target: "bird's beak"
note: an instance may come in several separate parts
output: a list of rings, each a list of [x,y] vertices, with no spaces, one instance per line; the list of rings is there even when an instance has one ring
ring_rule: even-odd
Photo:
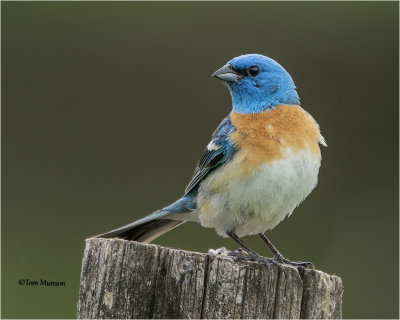
[[[212,75],[212,76],[222,80],[232,82],[236,82],[240,79],[240,75],[236,72],[230,64],[228,64],[215,71]]]

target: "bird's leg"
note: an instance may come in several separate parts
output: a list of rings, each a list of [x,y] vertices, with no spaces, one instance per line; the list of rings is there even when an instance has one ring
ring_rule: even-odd
[[[274,255],[274,260],[280,263],[282,263],[294,266],[302,266],[306,267],[310,265],[314,268],[314,267],[313,263],[309,262],[293,262],[283,257],[283,256],[278,250],[272,243],[263,233],[260,233],[258,234],[261,238],[267,245],[271,251]]]
[[[257,253],[248,247],[232,230],[231,232],[227,232],[227,235],[236,242],[247,252],[249,256],[247,256],[239,252],[233,252],[229,255],[235,256],[236,260],[252,260],[265,263],[267,264],[271,264],[271,263],[278,266],[278,268],[286,274],[286,271],[280,263],[275,259],[265,257],[261,256]]]
[[[247,251],[250,255],[258,255],[258,254],[248,247],[234,232],[228,232],[227,235],[236,242],[240,245],[240,247]]]

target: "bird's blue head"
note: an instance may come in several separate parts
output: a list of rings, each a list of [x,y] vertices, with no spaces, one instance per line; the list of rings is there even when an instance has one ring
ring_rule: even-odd
[[[272,59],[262,55],[256,54],[248,54],[239,56],[231,60],[224,66],[215,72],[213,76],[226,81],[231,93],[233,105],[233,111],[244,114],[249,113],[258,113],[268,109],[272,109],[280,104],[298,104],[300,103],[294,82],[288,72],[282,66]]]

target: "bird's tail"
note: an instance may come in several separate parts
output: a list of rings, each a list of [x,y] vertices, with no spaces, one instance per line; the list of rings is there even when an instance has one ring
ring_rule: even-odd
[[[167,232],[189,220],[193,220],[194,219],[189,217],[192,216],[192,212],[196,209],[195,195],[187,194],[169,206],[152,213],[145,217],[134,222],[106,233],[95,236],[101,238],[118,238],[127,240],[131,240],[148,243]]]

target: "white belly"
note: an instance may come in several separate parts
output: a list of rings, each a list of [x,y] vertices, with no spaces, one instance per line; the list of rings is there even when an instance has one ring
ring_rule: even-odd
[[[264,232],[273,228],[295,209],[316,186],[320,164],[320,158],[306,151],[300,151],[294,152],[289,149],[284,159],[276,160],[258,167],[250,177],[244,178],[237,176],[220,183],[225,170],[231,171],[240,170],[239,165],[232,163],[218,169],[205,180],[200,187],[198,197],[198,212],[202,226],[215,228],[219,235],[224,236],[230,231],[234,231],[240,237]],[[215,187],[218,180],[218,188]]]

